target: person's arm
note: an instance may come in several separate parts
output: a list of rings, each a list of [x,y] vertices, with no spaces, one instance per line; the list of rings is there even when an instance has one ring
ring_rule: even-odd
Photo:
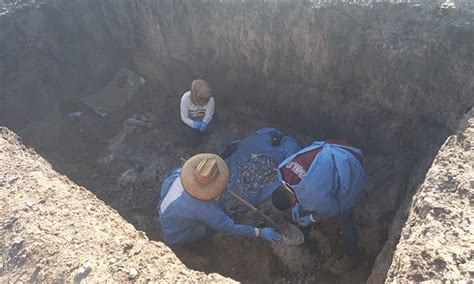
[[[200,221],[201,220],[213,229],[222,233],[226,235],[230,235],[250,237],[257,237],[258,231],[255,227],[247,225],[236,224],[228,215],[224,213],[216,202],[211,201],[201,203],[201,207],[198,211]]]
[[[213,117],[215,109],[215,102],[213,97],[210,97],[209,101],[206,108],[205,115],[203,119],[203,121],[207,124],[209,124]]]
[[[188,107],[188,102],[189,96],[186,96],[186,94],[182,96],[180,104],[180,113],[182,121],[186,124],[191,127],[193,127],[193,120],[189,118]]]

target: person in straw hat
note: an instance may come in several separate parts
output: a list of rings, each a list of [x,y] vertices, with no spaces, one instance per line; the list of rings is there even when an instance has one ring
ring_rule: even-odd
[[[213,119],[215,111],[215,104],[210,87],[206,81],[201,79],[192,81],[191,90],[182,95],[180,105],[180,111],[181,119],[184,123],[184,133],[185,143],[190,147],[194,148],[200,144],[203,134],[211,131],[210,129],[212,128],[210,124]]]
[[[229,179],[229,170],[224,160],[217,155],[204,153],[194,156],[185,162],[181,170],[177,170],[163,183],[160,203],[157,208],[159,214],[163,238],[165,243],[171,246],[179,245],[212,238],[217,231],[227,235],[231,235],[251,237],[259,237],[275,243],[282,239],[282,235],[272,228],[257,228],[247,225],[237,224],[227,215],[223,212],[216,200],[224,191]]]

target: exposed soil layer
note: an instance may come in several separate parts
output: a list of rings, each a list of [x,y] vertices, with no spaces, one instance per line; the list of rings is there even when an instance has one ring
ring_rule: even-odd
[[[53,170],[50,164],[32,150],[25,147],[14,133],[1,126],[0,131],[0,162],[2,166],[0,176],[0,282],[59,282],[78,283],[82,280],[93,282],[157,281],[173,282],[186,280],[191,282],[210,281],[231,281],[216,274],[209,275],[186,268],[176,257],[169,248],[159,242],[150,241],[143,232],[139,232],[102,201],[84,188],[77,185],[67,178]]]
[[[371,281],[385,281],[413,193],[417,192],[434,157],[447,136],[455,131],[459,120],[474,105],[474,16],[468,11],[420,5],[378,3],[368,6],[341,4],[316,7],[308,1],[118,1],[114,0],[36,1],[23,0],[5,4],[0,0],[0,122],[21,135],[26,145],[32,147],[52,164],[53,168],[93,193],[151,239],[160,240],[158,219],[154,211],[163,179],[186,158],[200,152],[217,152],[232,139],[244,137],[264,126],[279,127],[305,146],[314,140],[339,139],[348,141],[363,149],[369,182],[358,203],[356,213],[365,254],[359,268],[337,277],[329,276],[324,267],[340,254],[340,233],[334,220],[316,226],[303,254],[297,250],[283,258],[280,250],[261,240],[217,236],[213,242],[174,251],[187,266],[205,272],[216,272],[238,280],[270,282],[292,280],[331,282],[365,282],[375,261]],[[214,91],[222,126],[198,148],[193,150],[185,147],[181,138],[178,104],[182,93],[188,90],[191,80],[199,77],[207,79]],[[116,71],[123,67],[132,70],[148,80],[125,108],[101,118],[81,103],[79,99],[99,89],[110,81]],[[145,128],[123,129],[123,122],[135,115],[146,115],[152,124]],[[257,226],[261,220],[249,213],[234,218]],[[29,271],[19,267],[8,271],[6,278],[22,274],[33,276]],[[262,208],[275,217],[287,219],[289,215],[275,212],[265,203]],[[405,271],[404,257],[399,250],[396,259],[401,271]],[[68,117],[68,113],[80,111],[84,114],[77,118]],[[57,203],[66,216],[70,205]],[[11,239],[16,238],[11,232],[1,232]],[[6,242],[1,250],[9,251],[11,246]],[[391,278],[403,277],[391,270]],[[288,261],[301,256],[301,262]],[[407,239],[414,246],[415,240]]]
[[[222,103],[258,109],[271,120],[313,135],[338,136],[362,144],[372,151],[391,151],[402,148],[407,155],[422,157],[431,143],[440,143],[457,124],[458,119],[473,105],[473,62],[474,28],[472,12],[455,9],[441,9],[432,6],[380,3],[370,6],[344,4],[315,8],[307,1],[191,1],[143,1],[137,2],[115,1],[59,1],[51,0],[19,8],[1,17],[0,39],[3,46],[0,70],[3,86],[2,120],[16,129],[24,126],[33,118],[58,116],[58,102],[64,99],[81,96],[99,88],[121,67],[127,67],[149,80],[185,92],[191,80],[200,77],[207,79],[219,95]]]
[[[418,282],[432,280],[461,282],[474,280],[474,261],[473,256],[474,234],[474,218],[473,214],[474,186],[474,111],[470,111],[460,125],[459,130],[453,135],[449,136],[441,148],[417,193],[413,198],[408,218],[404,227],[388,273],[387,282],[394,282],[409,281]]]

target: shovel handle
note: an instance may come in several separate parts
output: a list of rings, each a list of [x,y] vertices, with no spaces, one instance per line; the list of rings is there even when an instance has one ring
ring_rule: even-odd
[[[278,224],[265,214],[261,212],[255,207],[236,193],[229,190],[227,192],[230,194],[239,201],[252,210],[262,217],[272,226],[278,230],[278,231],[283,232],[279,226]]]

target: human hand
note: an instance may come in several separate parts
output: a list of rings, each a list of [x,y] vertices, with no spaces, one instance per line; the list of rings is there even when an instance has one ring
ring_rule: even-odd
[[[260,231],[260,236],[264,239],[270,241],[274,244],[282,240],[282,235],[279,233],[273,228],[272,228],[266,227],[268,228],[259,229]]]
[[[300,217],[300,211],[301,205],[302,204],[298,203],[292,208],[291,212],[292,214],[292,219],[294,222],[298,222],[298,221]]]
[[[193,127],[194,129],[198,129],[198,131],[201,127],[203,122],[199,121],[195,121],[194,120],[192,128]]]
[[[201,132],[205,131],[206,128],[208,124],[206,122],[202,121],[201,124],[200,128],[199,126],[199,131]]]
[[[301,226],[305,226],[305,227],[310,225],[312,222],[311,217],[310,219],[310,215],[309,215],[299,218],[298,222]]]

